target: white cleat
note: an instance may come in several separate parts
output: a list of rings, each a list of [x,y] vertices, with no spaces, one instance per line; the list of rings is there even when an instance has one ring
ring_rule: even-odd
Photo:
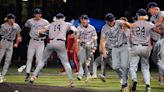
[[[1,74],[0,72],[0,83],[3,83],[4,81],[4,79],[2,75]]]
[[[26,65],[22,65],[19,69],[18,67],[18,72],[20,73],[24,72],[23,71],[26,67]]]
[[[79,76],[76,78],[80,81],[83,79],[81,78],[83,77]]]
[[[97,75],[92,75],[91,77],[92,79],[96,79],[97,77]]]
[[[147,87],[146,90],[146,92],[151,92],[151,88],[149,87]]]

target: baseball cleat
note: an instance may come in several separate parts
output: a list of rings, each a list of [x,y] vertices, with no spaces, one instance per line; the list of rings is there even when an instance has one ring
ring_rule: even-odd
[[[106,82],[105,77],[104,75],[100,74],[99,73],[99,77],[102,82]]]
[[[97,75],[92,75],[91,77],[92,79],[96,79],[97,77]]]
[[[83,79],[81,78],[83,77],[79,76],[76,78],[80,81]]]
[[[151,87],[146,87],[146,92],[151,92]]]
[[[69,87],[73,88],[74,86],[75,88],[74,82],[75,81],[71,80],[69,82]]]
[[[123,87],[121,90],[121,92],[130,92],[128,87]]]
[[[161,80],[160,83],[160,85],[164,85],[164,80]]]
[[[38,77],[32,76],[29,82],[29,83],[33,83],[37,78]]]
[[[133,82],[131,89],[131,92],[136,92],[136,90],[137,82]]]
[[[23,72],[23,71],[26,67],[26,65],[22,65],[19,69],[18,67],[18,71],[19,73]]]
[[[2,77],[0,74],[0,83],[3,83],[4,81],[3,75]]]
[[[26,76],[25,81],[25,82],[29,82],[30,81],[30,77],[28,76]]]
[[[89,76],[86,77],[85,83],[89,83],[88,82],[91,78],[90,74]]]

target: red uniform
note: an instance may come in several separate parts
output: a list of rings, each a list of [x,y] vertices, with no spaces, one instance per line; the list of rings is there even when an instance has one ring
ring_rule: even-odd
[[[74,63],[75,67],[75,72],[78,72],[79,68],[77,54],[77,50],[78,46],[77,39],[70,33],[69,32],[67,39],[67,50],[69,62],[71,59]],[[61,72],[65,72],[64,67],[61,71]]]

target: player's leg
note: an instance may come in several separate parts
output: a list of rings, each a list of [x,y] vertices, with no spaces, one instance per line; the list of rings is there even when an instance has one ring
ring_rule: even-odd
[[[80,66],[78,76],[78,80],[81,80],[84,73],[84,68],[83,70],[84,63],[86,59],[86,49],[84,47],[80,46],[80,50],[78,54],[79,60],[79,64]]]
[[[127,79],[128,81],[128,71],[129,59],[129,55],[128,48],[126,46],[122,46],[124,47],[121,47],[120,58],[121,56],[121,68],[123,72],[122,75],[122,80],[123,78],[122,85],[122,90],[126,90],[125,89],[127,90],[128,83]]]
[[[4,64],[2,72],[2,76],[5,76],[11,63],[12,56],[13,52],[13,46],[10,46],[10,47],[6,49],[6,55]]]
[[[0,43],[2,46],[0,49],[0,65],[1,63],[1,62],[4,56],[6,51],[6,47],[3,46],[4,45],[2,42]],[[0,83],[4,82],[3,81],[3,77],[0,71]]]
[[[119,67],[121,66],[120,61],[120,53],[119,55],[120,48],[113,48],[112,51],[112,69],[115,70],[120,79],[122,79],[123,75],[122,77],[123,74],[123,70]]]
[[[57,54],[60,59],[62,64],[64,67],[66,71],[66,73],[69,79],[69,86],[72,87],[74,86],[72,73],[72,69],[68,60],[67,52],[65,46],[65,42],[62,41],[58,42],[58,43],[55,48],[55,50]]]
[[[159,74],[160,76],[159,75],[160,79],[160,85],[164,85],[164,48],[163,50],[164,46],[164,39],[162,39],[161,46],[160,59],[157,64],[159,68]]]
[[[138,69],[138,65],[140,58],[137,53],[138,53],[136,49],[138,49],[136,47],[132,47],[131,52],[130,65],[129,70],[131,79],[133,83],[132,84],[132,88],[131,89],[132,91],[136,91],[137,81],[137,74],[136,73]]]
[[[36,51],[36,67],[38,63],[38,62],[42,61],[43,54],[44,48],[44,42],[40,42],[37,46]]]
[[[100,65],[101,61],[101,55],[97,57],[93,63],[93,75],[91,76],[96,76],[97,78],[97,67]]]
[[[39,62],[38,63],[35,70],[34,69],[33,76],[36,77],[39,75],[39,74],[41,70],[44,66],[46,63],[48,59],[51,55],[54,50],[50,44],[48,44],[43,52],[43,56],[41,61]]]
[[[28,81],[29,81],[30,75],[32,64],[33,59],[35,52],[35,44],[34,41],[33,43],[31,39],[29,45],[27,52],[27,56],[26,69],[26,77],[25,82]]]
[[[75,72],[78,72],[79,70],[79,63],[77,55],[77,52],[74,48],[73,57],[73,61],[75,65]]]
[[[150,51],[151,51],[151,48],[148,47],[145,47],[145,52],[142,53],[145,53],[143,54],[144,56],[141,56],[141,71],[142,71],[143,77],[144,78],[144,81],[146,85],[146,90],[150,90],[150,70],[149,70],[149,56],[150,56]],[[144,54],[145,54],[145,55]],[[147,92],[147,91],[146,91]]]

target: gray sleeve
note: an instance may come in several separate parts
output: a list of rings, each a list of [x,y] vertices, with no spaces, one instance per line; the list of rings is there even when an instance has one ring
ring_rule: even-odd
[[[163,17],[164,19],[164,11],[163,11],[159,12],[158,18],[159,17]]]
[[[150,31],[151,38],[155,41],[158,41],[156,40],[160,39],[161,35],[156,32],[152,31]]]
[[[27,20],[24,26],[30,28],[31,28],[30,20]]]
[[[5,33],[5,29],[3,25],[3,23],[0,28],[0,35],[4,35]]]
[[[101,38],[105,38],[105,27],[103,27],[101,31]]]
[[[150,23],[148,27],[149,27],[150,31],[151,38],[156,41],[161,37],[160,34],[156,33],[158,32],[153,31],[153,28],[157,27],[153,24],[154,23],[148,22]]]
[[[17,31],[19,32],[23,31],[22,30],[18,24],[17,26]]]

